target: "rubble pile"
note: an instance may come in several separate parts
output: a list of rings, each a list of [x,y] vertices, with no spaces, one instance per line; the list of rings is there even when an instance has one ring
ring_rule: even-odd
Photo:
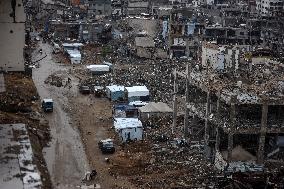
[[[49,84],[57,87],[62,87],[63,85],[63,79],[62,77],[58,75],[53,74],[49,76],[48,77],[44,82],[45,84]]]
[[[101,51],[101,47],[97,47],[94,45],[90,44],[83,46],[83,55],[82,64],[88,64],[86,65],[92,64],[96,64],[98,63],[100,59],[98,55],[99,55]]]
[[[173,84],[172,70],[177,67],[177,68],[182,69],[185,64],[181,63],[162,61],[157,62],[146,60],[139,64],[135,64],[123,65],[117,64],[113,72],[105,75],[99,76],[94,76],[83,81],[81,83],[92,85],[108,86],[109,85],[114,84],[126,86],[141,85],[145,85],[150,90],[151,96],[151,101],[171,102],[172,98]]]
[[[67,55],[62,52],[60,52],[56,54],[53,54],[53,58],[55,59],[57,63],[66,64],[71,64],[71,62]]]
[[[110,170],[110,174],[118,176],[119,175],[130,176],[130,181],[139,188],[198,188],[206,186],[214,186],[216,180],[212,179],[216,175],[212,166],[204,158],[202,149],[192,148],[189,142],[182,143],[183,139],[175,138],[178,135],[171,135],[171,118],[153,118],[146,123],[145,138],[144,142],[138,142],[127,144],[122,147],[122,152],[118,153],[112,160],[113,165]],[[178,125],[182,125],[182,117],[178,117]],[[181,131],[181,126],[176,129]]]
[[[6,92],[0,94],[0,110],[6,112],[30,112],[31,110],[30,106],[32,106],[34,100],[38,99],[38,95],[35,87],[31,78],[19,73],[8,73],[10,74],[5,74],[6,88]]]
[[[183,116],[178,116],[177,119],[177,128],[175,128],[175,133],[173,136],[172,131],[172,117],[154,117],[150,118],[145,122],[143,124],[146,129],[146,131],[145,135],[147,138],[148,139],[154,141],[166,141],[170,139],[170,138],[181,137],[183,136]]]

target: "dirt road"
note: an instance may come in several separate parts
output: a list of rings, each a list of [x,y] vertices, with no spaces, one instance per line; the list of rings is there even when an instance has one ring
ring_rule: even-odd
[[[49,148],[45,150],[45,157],[51,177],[53,182],[54,188],[62,189],[69,188],[78,188],[79,185],[82,185],[81,180],[86,171],[96,169],[98,173],[97,177],[89,184],[99,184],[103,189],[120,188],[136,188],[124,178],[115,178],[109,174],[109,170],[110,164],[106,163],[105,158],[111,158],[112,155],[106,155],[102,154],[97,145],[99,140],[114,136],[114,132],[111,128],[112,124],[112,104],[106,99],[95,98],[93,94],[87,95],[83,95],[78,92],[78,79],[75,75],[74,67],[65,63],[65,65],[56,63],[52,56],[51,50],[51,46],[47,44],[40,44],[39,48],[44,49],[42,54],[35,51],[32,59],[37,60],[46,55],[48,56],[40,62],[40,67],[35,69],[33,73],[33,78],[39,94],[43,98],[52,98],[54,101],[54,109],[53,113],[45,114],[51,129],[52,141]],[[63,79],[63,86],[59,87],[53,86],[49,84],[45,84],[45,80],[51,75],[55,75]],[[71,78],[71,84],[66,87],[64,85],[68,78]]]
[[[122,177],[118,178],[113,177],[109,173],[109,169],[111,165],[104,160],[109,157],[112,162],[113,155],[102,154],[98,147],[97,143],[102,139],[110,138],[114,138],[115,133],[112,128],[113,122],[112,117],[112,106],[111,102],[107,99],[103,98],[96,98],[92,95],[81,95],[75,96],[69,100],[76,104],[74,113],[72,116],[74,120],[77,124],[80,130],[84,145],[86,150],[85,151],[89,160],[91,169],[96,169],[99,175],[95,178],[94,183],[99,183],[102,188],[107,189],[116,188],[133,189],[137,188],[132,184],[126,180],[128,179]],[[118,152],[118,146],[116,146],[117,150]]]
[[[77,81],[68,72],[68,66],[55,63],[52,58],[51,49],[50,45],[40,43],[39,48],[44,49],[42,54],[37,51],[33,52],[33,61],[37,60],[46,55],[48,56],[39,63],[40,67],[33,70],[33,79],[41,99],[46,98],[52,98],[54,101],[54,113],[46,114],[46,118],[49,122],[51,132],[52,140],[49,147],[45,149],[45,157],[54,187],[62,189],[67,188],[74,188],[81,184],[81,180],[84,174],[89,168],[88,163],[77,127],[71,124],[70,125],[71,120],[67,112],[70,108],[68,104],[68,98],[73,95],[76,95],[77,91]],[[53,73],[58,73],[70,77],[72,80],[72,88],[66,87],[67,88],[61,87],[51,86],[44,83],[47,77]]]

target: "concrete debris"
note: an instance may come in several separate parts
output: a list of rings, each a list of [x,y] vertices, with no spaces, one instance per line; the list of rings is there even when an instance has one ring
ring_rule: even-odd
[[[25,1],[27,21],[18,23],[26,23],[26,36],[25,59],[28,74],[32,75],[32,69],[40,69],[41,61],[48,59],[61,64],[49,64],[57,71],[51,70],[44,82],[46,89],[54,89],[59,93],[48,93],[62,97],[59,110],[70,114],[70,123],[75,122],[82,136],[86,153],[91,161],[95,153],[93,146],[98,137],[115,138],[118,148],[115,154],[107,157],[95,154],[103,162],[90,162],[90,166],[100,164],[101,175],[92,181],[90,172],[86,173],[85,180],[92,183],[80,188],[102,188],[97,182],[101,183],[103,188],[133,188],[283,188],[283,142],[281,138],[283,134],[284,90],[284,35],[283,2],[271,2],[271,0],[234,2],[227,0],[211,1],[145,0],[117,0],[71,1],[68,5],[59,1],[40,1]],[[43,120],[39,113],[33,109],[38,97],[34,89],[29,88],[29,81],[18,82],[11,74],[4,74],[5,84],[1,73],[0,78],[0,110],[6,112],[26,113],[28,119],[39,122]],[[29,129],[31,134],[40,139],[48,138],[45,129]],[[18,17],[14,5],[13,13],[9,13],[14,20]],[[88,94],[82,97],[73,86],[78,84],[80,92]],[[0,70],[20,66],[15,64],[10,67],[5,64]],[[113,125],[117,128],[117,135],[110,129]],[[139,136],[130,136],[131,132],[139,132]],[[128,103],[132,101],[140,101],[140,105]],[[140,86],[148,90],[139,91]],[[17,86],[12,91],[11,85]],[[33,62],[31,56],[38,60]],[[136,90],[131,92],[133,85]],[[109,179],[113,185],[108,184]]]

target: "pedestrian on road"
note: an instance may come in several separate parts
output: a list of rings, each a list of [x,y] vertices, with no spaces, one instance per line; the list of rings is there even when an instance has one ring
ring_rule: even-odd
[[[97,172],[94,168],[94,171],[93,169],[90,175],[90,178],[91,180],[95,178],[97,174]]]

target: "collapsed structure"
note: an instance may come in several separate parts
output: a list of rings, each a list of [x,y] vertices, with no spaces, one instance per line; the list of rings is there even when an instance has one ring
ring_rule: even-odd
[[[74,1],[65,4],[60,1],[42,1],[33,1],[28,14],[34,18],[39,18],[44,30],[44,35],[57,41],[63,46],[72,63],[86,64],[90,74],[84,72],[83,79],[88,78],[85,84],[98,89],[106,88],[106,96],[114,103],[125,100],[125,104],[114,104],[113,111],[114,125],[120,139],[124,142],[130,140],[141,140],[153,143],[153,148],[149,154],[151,165],[159,152],[163,158],[166,150],[172,156],[172,160],[160,158],[157,167],[163,167],[168,171],[168,165],[178,164],[186,168],[190,165],[198,169],[200,159],[207,158],[207,162],[202,162],[206,168],[210,161],[221,173],[263,172],[272,165],[282,165],[283,140],[283,63],[284,37],[283,33],[284,20],[280,18],[283,13],[283,2],[279,0],[250,1],[246,2],[223,0],[213,1],[195,0],[191,1],[177,0],[91,0]],[[182,125],[176,121],[184,115],[184,136],[180,136],[176,128]],[[184,109],[178,109],[177,101],[183,101],[183,98],[176,98],[180,94],[184,94],[184,84],[186,84]],[[149,132],[147,123],[144,128],[138,118],[144,123],[152,122],[148,125],[160,127],[154,133]],[[169,119],[173,114],[173,125],[172,134],[169,128],[170,123],[162,124],[164,118]],[[185,187],[185,182],[191,179],[186,176],[181,182],[173,184]],[[174,150],[167,148],[171,142],[178,148]],[[174,95],[174,111],[168,106],[171,102]],[[181,72],[185,63],[189,63],[186,72]],[[103,61],[113,62],[113,66],[107,64],[99,65]],[[190,147],[181,145],[181,141],[191,143]],[[198,156],[198,160],[192,161],[192,153]],[[146,186],[154,186],[142,180],[138,180]],[[73,45],[80,41],[80,51]],[[81,65],[72,65],[75,72],[81,72],[76,67]],[[201,175],[202,186],[207,184]],[[167,179],[173,175],[169,175],[162,181],[164,185]],[[153,140],[146,140],[149,133]],[[164,188],[168,187],[173,183],[169,181]],[[177,81],[179,77],[183,77],[182,82]],[[150,153],[157,149],[157,155]],[[170,90],[174,82],[174,91]],[[173,68],[175,78],[171,75]],[[204,157],[199,153],[204,151]],[[146,103],[150,100],[154,102]],[[189,176],[187,172],[183,174]]]
[[[252,57],[247,59],[239,58],[237,63],[233,58],[231,64],[220,67],[220,62],[219,54],[213,54],[219,61],[209,63],[204,65],[195,66],[191,64],[188,67],[188,73],[175,72],[179,75],[187,79],[186,105],[187,109],[185,118],[189,115],[193,117],[193,121],[186,128],[193,135],[200,134],[205,146],[205,154],[215,165],[219,170],[230,172],[263,171],[263,166],[271,162],[283,164],[281,157],[283,142],[283,84],[283,67],[282,63],[266,58]]]

